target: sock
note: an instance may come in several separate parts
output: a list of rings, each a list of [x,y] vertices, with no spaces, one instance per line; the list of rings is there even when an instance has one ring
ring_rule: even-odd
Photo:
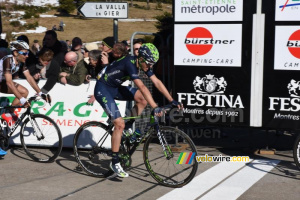
[[[119,163],[119,152],[112,152],[112,164],[114,165],[118,163]]]

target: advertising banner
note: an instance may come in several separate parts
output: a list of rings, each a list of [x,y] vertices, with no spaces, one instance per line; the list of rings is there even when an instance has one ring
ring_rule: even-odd
[[[182,102],[184,106],[184,119],[178,120],[178,122],[186,123],[221,124],[249,125],[249,98],[250,94],[249,87],[249,76],[245,73],[240,73],[240,77],[234,77],[235,72],[231,69],[226,69],[207,68],[195,69],[195,67],[176,67],[176,92],[178,101]],[[239,84],[242,79],[248,84]],[[180,77],[184,81],[179,81]]]
[[[300,70],[300,26],[276,26],[275,29],[275,46],[274,69],[277,70]],[[299,12],[300,14],[300,9]]]
[[[186,0],[175,0],[175,21],[178,22],[194,22],[199,21],[197,22],[214,21],[243,21],[243,0]]]
[[[277,129],[287,129],[296,130],[300,128],[300,56],[300,1],[284,0],[277,0],[275,1],[263,1],[263,10],[266,14],[266,29],[265,46],[267,47],[264,53],[264,65],[263,106],[263,126],[265,127]],[[274,17],[274,10],[269,8],[275,8],[276,15]]]
[[[300,0],[276,0],[275,15],[275,21],[300,21],[299,12],[300,14]]]
[[[57,83],[54,87],[49,93],[52,97],[52,101],[51,106],[48,104],[42,107],[41,102],[37,102],[33,103],[32,108],[33,113],[39,113],[44,114],[52,118],[56,122],[60,129],[63,137],[63,143],[65,147],[72,147],[73,143],[73,138],[74,134],[79,127],[86,122],[91,121],[97,121],[106,122],[108,117],[100,105],[96,100],[92,106],[85,105],[88,100],[88,97],[94,93],[94,88],[96,81],[92,80],[89,84],[83,84],[79,86],[64,85]],[[0,106],[3,106],[10,102],[14,99],[14,95],[0,93]],[[13,80],[16,82],[24,86],[29,90],[29,97],[33,96],[35,92],[26,80]],[[120,112],[124,115],[126,107],[126,101],[117,101]],[[19,137],[11,137],[13,143],[20,144]],[[45,84],[45,80],[41,80],[39,83],[40,88]],[[14,135],[18,135],[19,128],[14,134]],[[46,126],[52,126],[49,124],[43,124]],[[22,110],[19,112],[22,113]]]
[[[242,36],[242,24],[175,24],[174,33],[175,41],[175,51],[174,55],[175,59],[175,65],[202,66],[220,66],[241,67]]]

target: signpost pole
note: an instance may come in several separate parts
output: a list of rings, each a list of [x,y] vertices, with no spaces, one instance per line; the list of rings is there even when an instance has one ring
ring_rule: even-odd
[[[118,19],[114,19],[113,22],[113,34],[115,42],[116,44],[118,41]]]

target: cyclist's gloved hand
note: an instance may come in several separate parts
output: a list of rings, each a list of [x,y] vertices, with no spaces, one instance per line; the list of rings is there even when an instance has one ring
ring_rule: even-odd
[[[44,100],[51,105],[51,100],[52,102],[51,96],[49,94],[45,94],[41,92],[39,94],[43,100]]]
[[[174,99],[171,103],[171,105],[174,107],[178,107],[176,108],[182,109],[183,107],[182,103],[175,100]]]
[[[163,110],[164,112],[163,108],[159,107],[155,107],[157,108],[154,108],[153,113],[154,116],[158,116],[159,117],[163,115]]]

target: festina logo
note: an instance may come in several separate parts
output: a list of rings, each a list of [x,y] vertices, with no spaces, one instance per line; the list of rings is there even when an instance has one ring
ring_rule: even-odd
[[[291,79],[287,86],[288,94],[289,92],[290,97],[269,97],[270,103],[269,110],[273,110],[288,111],[296,112],[300,111],[300,97],[299,93],[300,89],[300,81],[293,79]]]
[[[224,95],[227,86],[227,82],[224,77],[218,78],[211,74],[209,74],[202,77],[196,76],[193,82],[195,93],[178,93],[178,100],[188,106],[196,106],[217,107],[244,108],[241,98],[239,95],[235,97],[234,95]]]
[[[281,111],[289,111],[296,112],[300,111],[300,99],[298,98],[291,98],[273,97],[269,97],[270,101],[270,105],[269,110],[277,110],[279,109]]]
[[[179,102],[183,102],[184,105],[191,106],[197,106],[216,107],[221,107],[240,108],[244,108],[241,98],[239,95],[235,97],[234,95],[227,95],[229,96],[223,95],[211,95],[205,94],[187,93],[178,93],[178,100]]]

